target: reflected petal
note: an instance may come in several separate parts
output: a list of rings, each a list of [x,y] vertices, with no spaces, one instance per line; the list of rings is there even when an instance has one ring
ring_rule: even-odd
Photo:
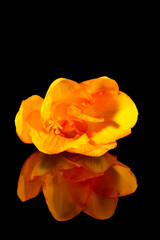
[[[42,176],[45,174],[50,173],[55,173],[59,170],[66,170],[75,167],[75,164],[71,163],[71,161],[68,161],[61,153],[52,155],[45,154],[39,151],[37,151],[29,156],[25,162],[22,168],[21,173],[23,174],[27,181],[30,181],[34,179],[35,177]]]
[[[103,172],[99,173],[100,172],[94,172],[87,169],[83,167],[74,167],[74,168],[66,170],[63,170],[63,177],[68,180],[76,182],[79,182],[94,178],[98,176],[104,175],[103,174]]]
[[[37,196],[40,193],[41,189],[41,178],[39,177],[35,179],[32,181],[26,181],[25,176],[24,178],[23,174],[20,174],[18,182],[17,194],[18,196],[21,200],[22,201],[26,201]]]
[[[42,184],[43,191],[48,207],[54,218],[60,221],[65,221],[70,219],[74,217],[78,214],[85,208],[90,192],[90,185],[83,182],[76,183],[71,181],[68,181],[62,177],[63,173],[59,171],[59,174],[53,175],[46,175],[43,179],[43,186]]]
[[[113,215],[115,211],[117,206],[118,198],[110,198],[104,197],[95,193],[96,192],[92,192],[92,193],[88,201],[88,203],[84,211],[86,213],[92,217],[98,219],[107,219],[113,216]]]
[[[94,191],[98,194],[105,197],[118,197],[128,195],[134,192],[136,192],[135,191],[137,187],[137,181],[135,176],[130,169],[126,166],[121,164],[117,161],[103,174],[105,175],[98,177],[93,180],[93,191]]]
[[[63,170],[73,168],[75,165],[66,159],[60,154],[50,155],[44,154],[38,151],[29,156],[23,165],[20,174],[18,182],[18,186],[17,193],[19,197],[22,201],[25,201],[38,195],[41,189],[41,176],[42,176],[48,173],[55,173],[59,170]]]
[[[111,167],[116,160],[116,157],[108,153],[107,153],[100,157],[92,157],[86,156],[79,154],[74,154],[66,152],[63,153],[65,157],[74,163],[78,165],[76,166],[81,166],[90,170],[90,171],[97,172],[103,172],[107,170],[107,169]]]

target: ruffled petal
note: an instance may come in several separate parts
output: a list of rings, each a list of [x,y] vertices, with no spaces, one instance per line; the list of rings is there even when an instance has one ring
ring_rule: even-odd
[[[41,190],[41,177],[36,177],[31,179],[31,176],[34,169],[36,165],[39,161],[39,153],[37,152],[33,154],[32,154],[25,162],[22,167],[19,177],[18,183],[17,194],[19,198],[23,201],[26,201],[38,195]]]
[[[117,161],[103,174],[105,175],[98,177],[93,180],[93,191],[100,195],[104,197],[110,197],[110,198],[123,196],[128,195],[134,192],[136,192],[135,191],[137,187],[137,181],[135,176],[130,169],[126,166],[121,164]]]
[[[86,156],[79,154],[73,154],[66,152],[64,152],[63,155],[68,159],[79,166],[79,167],[81,166],[91,171],[96,172],[98,173],[103,172],[110,168],[114,163],[116,161],[116,157],[108,153],[107,153],[100,157],[92,157]]]
[[[26,181],[25,176],[24,178],[23,174],[20,174],[18,182],[17,194],[18,196],[23,202],[35,197],[40,193],[41,189],[41,178],[39,177],[35,179],[32,181]]]
[[[135,104],[134,103],[129,96],[122,92],[119,92],[119,94],[113,96],[114,100],[108,109],[106,113],[104,111],[104,115],[102,115],[104,118],[104,122],[100,123],[90,123],[89,128],[87,133],[91,139],[96,144],[106,144],[111,142],[115,142],[118,139],[126,136],[131,133],[131,128],[136,124],[138,116],[138,111]],[[113,98],[110,95],[111,99]]]
[[[19,110],[15,118],[16,131],[21,140],[26,143],[32,143],[32,141],[29,132],[27,123],[27,119],[30,114],[34,111],[36,110],[40,111],[40,110],[43,100],[44,99],[37,95],[34,95],[23,101],[22,102],[20,106]]]
[[[89,95],[92,95],[102,90],[106,90],[114,92],[118,92],[119,90],[119,89],[118,85],[116,81],[109,78],[105,76],[101,77],[85,81],[80,83],[81,86],[84,87]]]
[[[68,114],[80,120],[83,120],[87,122],[103,122],[104,120],[103,118],[99,117],[100,118],[92,117],[81,112],[83,111],[79,108],[73,105],[70,105],[67,110]]]
[[[78,101],[78,102],[83,100],[81,99],[87,99],[88,97],[86,93],[82,87],[76,82],[65,78],[60,78],[56,80],[55,80],[50,86],[46,94],[43,104],[42,103],[41,113],[44,120],[50,119],[54,119],[54,111],[57,105],[57,104],[64,103],[65,103],[67,98],[67,104],[72,103]]]
[[[86,213],[92,217],[94,218],[104,220],[102,219],[107,219],[113,216],[113,215],[115,211],[117,206],[118,198],[110,198],[104,197],[95,193],[96,192],[92,192],[92,193],[88,201],[88,203],[84,211]]]
[[[67,170],[63,170],[63,177],[68,180],[76,182],[79,182],[91,179],[104,174],[103,172],[96,172],[90,171],[90,170],[83,167],[75,167]]]
[[[17,192],[19,197],[22,201],[25,201],[36,196],[40,192],[41,188],[41,177],[46,174],[51,173],[53,174],[58,172],[60,170],[67,170],[72,168],[76,165],[71,162],[72,161],[68,161],[64,156],[60,155],[62,154],[48,155],[38,151],[30,155],[25,162],[21,170],[18,182],[18,188]]]
[[[63,173],[59,171],[59,174],[53,175],[49,175],[49,174],[44,177],[43,178],[43,182],[42,187],[46,202],[50,211],[54,218],[60,221],[65,221],[70,219],[74,217],[80,213],[85,207],[87,203],[88,197],[90,193],[90,186],[88,183],[84,182],[80,182],[76,183],[72,181],[68,181],[62,177]]]
[[[69,170],[75,167],[75,165],[69,161],[60,154],[49,155],[38,152],[40,153],[40,157],[39,161],[30,172],[30,174],[28,177],[29,180],[33,180],[34,178],[38,176],[42,176],[49,173],[54,174],[55,174],[60,170]]]
[[[77,153],[82,154],[88,156],[95,157],[99,157],[103,155],[111,149],[115,148],[117,146],[117,142],[110,143],[106,144],[96,144],[91,141],[85,144],[81,144],[78,148],[71,148],[67,149],[68,152],[73,153]]]
[[[29,116],[28,121],[29,131],[32,141],[39,151],[40,151],[47,154],[56,154],[64,151],[68,149],[69,148],[75,147],[79,147],[82,143],[84,144],[88,142],[89,139],[88,138],[86,134],[84,134],[80,136],[71,138],[67,138],[53,132],[46,132],[43,127],[40,114],[38,111],[35,111]]]

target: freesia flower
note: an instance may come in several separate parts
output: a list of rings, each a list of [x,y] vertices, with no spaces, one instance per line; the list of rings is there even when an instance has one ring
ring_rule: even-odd
[[[131,133],[131,128],[136,124],[138,113],[136,106],[129,96],[119,90],[118,84],[113,80],[107,77],[101,77],[79,83],[68,79],[62,78],[55,80],[50,86],[44,99],[37,95],[34,95],[23,101],[17,114],[15,119],[16,131],[21,140],[26,143],[33,143],[37,148],[40,151],[47,154],[56,154],[65,151],[73,153],[78,153],[90,156],[101,156],[109,150],[115,148],[117,144],[117,140]]]
[[[18,188],[17,192],[19,197],[22,201],[26,201],[37,196],[42,189],[47,205],[54,218],[60,221],[63,221],[71,219],[83,211],[87,214],[97,219],[106,219],[111,217],[115,211],[119,197],[133,193],[137,189],[137,184],[135,176],[127,166],[117,161],[116,157],[108,153],[106,153],[100,157],[91,157],[78,154],[64,152],[59,154],[49,155],[38,151],[30,156],[25,162],[21,170],[18,183]]]

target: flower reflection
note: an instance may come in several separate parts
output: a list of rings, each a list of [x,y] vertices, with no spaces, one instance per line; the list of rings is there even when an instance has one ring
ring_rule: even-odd
[[[22,201],[26,201],[37,196],[40,192],[42,190],[49,210],[55,219],[62,221],[71,219],[77,215],[82,211],[91,216],[97,219],[106,219],[111,217],[115,211],[119,197],[127,195],[135,192],[137,185],[136,177],[127,166],[118,161],[116,157],[108,153],[106,153],[99,157],[93,157],[77,154],[65,152],[52,155],[45,154],[39,151],[38,151],[29,156],[28,158],[24,163],[19,176],[17,194]]]

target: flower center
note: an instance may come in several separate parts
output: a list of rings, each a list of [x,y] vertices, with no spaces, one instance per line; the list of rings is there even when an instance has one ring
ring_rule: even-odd
[[[56,114],[54,114],[54,120],[50,119],[44,123],[44,127],[47,133],[53,133],[57,135],[59,134],[65,137],[69,138],[81,135],[86,132],[88,128],[88,124],[91,123],[103,122],[104,120],[104,118],[99,117],[95,117],[84,114],[83,109],[82,110],[79,106],[73,105],[69,105],[71,106],[66,107],[66,109],[63,108],[63,112],[66,111],[64,117],[63,114],[59,114],[62,112],[56,112]]]
[[[58,120],[53,120],[55,121],[51,120],[48,120],[47,125],[45,128],[47,132],[54,132],[56,134],[60,134],[60,129],[62,129],[62,127],[59,122]]]
[[[45,123],[44,127],[46,132],[51,133],[53,133],[57,135],[59,134],[60,135],[68,138],[72,138],[79,135],[83,134],[87,129],[87,124],[80,122],[74,121],[69,119],[67,120],[49,120]]]

